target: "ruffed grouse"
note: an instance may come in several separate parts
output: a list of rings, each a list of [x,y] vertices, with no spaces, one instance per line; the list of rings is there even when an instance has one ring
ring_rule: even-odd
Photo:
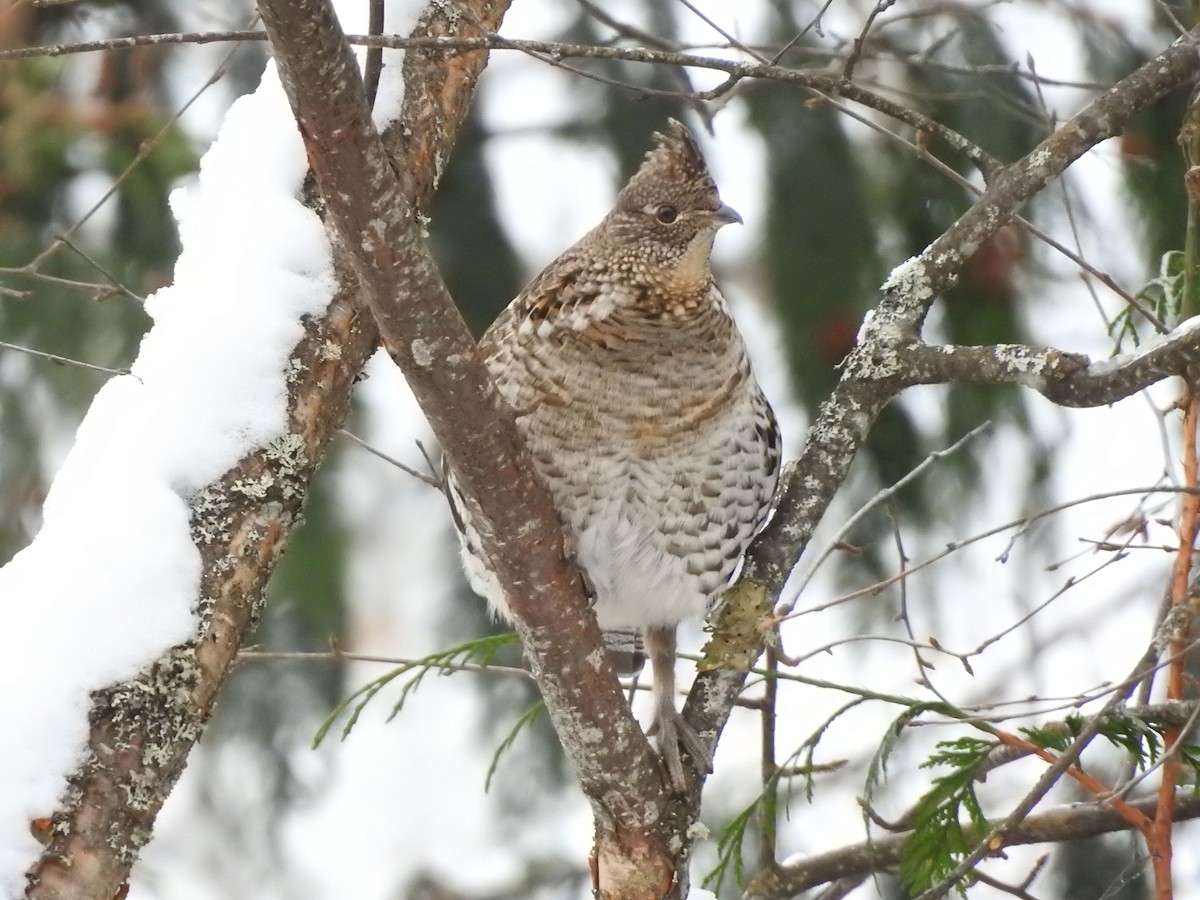
[[[672,120],[603,221],[544,269],[499,316],[479,342],[491,372],[514,414],[536,469],[548,487],[562,521],[568,549],[584,574],[601,630],[642,636],[653,668],[657,741],[673,786],[684,785],[681,748],[709,771],[711,754],[675,708],[675,631],[679,621],[704,615],[728,585],[748,545],[768,514],[779,476],[780,448],[775,417],[751,372],[745,346],[710,272],[710,253],[717,230],[742,218],[721,200],[697,144],[684,126]],[[471,585],[500,615],[507,615],[507,602],[482,553],[450,470],[449,494],[462,541],[464,568]]]

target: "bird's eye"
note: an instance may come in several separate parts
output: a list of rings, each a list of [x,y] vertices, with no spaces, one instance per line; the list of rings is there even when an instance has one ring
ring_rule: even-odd
[[[656,208],[655,215],[658,222],[665,224],[671,224],[677,220],[679,213],[677,209],[669,205],[663,205]]]

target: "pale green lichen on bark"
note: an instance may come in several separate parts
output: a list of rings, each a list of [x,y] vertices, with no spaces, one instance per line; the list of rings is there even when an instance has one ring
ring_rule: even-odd
[[[230,490],[251,499],[265,499],[275,485],[275,479],[271,472],[267,471],[255,477],[239,479],[230,485]]]
[[[280,436],[268,443],[264,451],[266,458],[275,461],[286,471],[293,472],[302,470],[308,467],[305,439],[299,434],[288,433]]]
[[[748,671],[759,654],[763,640],[763,625],[771,611],[767,587],[754,581],[742,580],[733,586],[723,595],[722,602],[712,634],[697,665],[699,671],[725,669]]]
[[[222,492],[208,487],[193,498],[191,503],[192,517],[192,537],[197,546],[203,546],[215,543],[224,543],[229,540],[231,519],[229,498]]]

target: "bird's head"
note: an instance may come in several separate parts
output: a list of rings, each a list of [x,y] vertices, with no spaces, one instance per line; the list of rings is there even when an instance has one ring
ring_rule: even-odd
[[[641,274],[656,282],[678,282],[678,286],[709,280],[709,256],[715,234],[724,225],[743,221],[738,213],[722,201],[699,148],[687,127],[672,118],[665,132],[655,134],[656,145],[619,195],[615,207],[606,219],[605,228],[619,255],[635,257]]]

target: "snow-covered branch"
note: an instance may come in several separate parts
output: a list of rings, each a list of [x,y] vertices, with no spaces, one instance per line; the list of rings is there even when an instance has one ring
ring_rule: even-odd
[[[98,395],[46,504],[45,524],[33,544],[0,572],[0,583],[14,613],[32,616],[28,625],[13,622],[28,653],[4,655],[0,674],[5,696],[25,698],[6,722],[22,739],[0,745],[9,794],[0,826],[0,895],[60,899],[116,896],[202,729],[243,639],[258,617],[266,581],[298,518],[311,476],[347,412],[352,384],[379,341],[348,268],[333,254],[318,215],[300,201],[308,164],[279,83],[270,72],[257,92],[231,109],[219,140],[205,157],[198,185],[175,200],[184,248],[172,287],[147,304],[156,321],[129,376],[116,378]],[[402,159],[408,203],[425,206],[466,110],[484,55],[467,55],[450,64],[427,55],[405,64],[412,88],[386,137],[391,154]],[[418,28],[453,35],[460,17],[430,6]],[[488,28],[498,27],[503,7],[483,2],[463,4]],[[30,658],[48,663],[41,675],[21,666]],[[422,153],[405,157],[408,141]]]

